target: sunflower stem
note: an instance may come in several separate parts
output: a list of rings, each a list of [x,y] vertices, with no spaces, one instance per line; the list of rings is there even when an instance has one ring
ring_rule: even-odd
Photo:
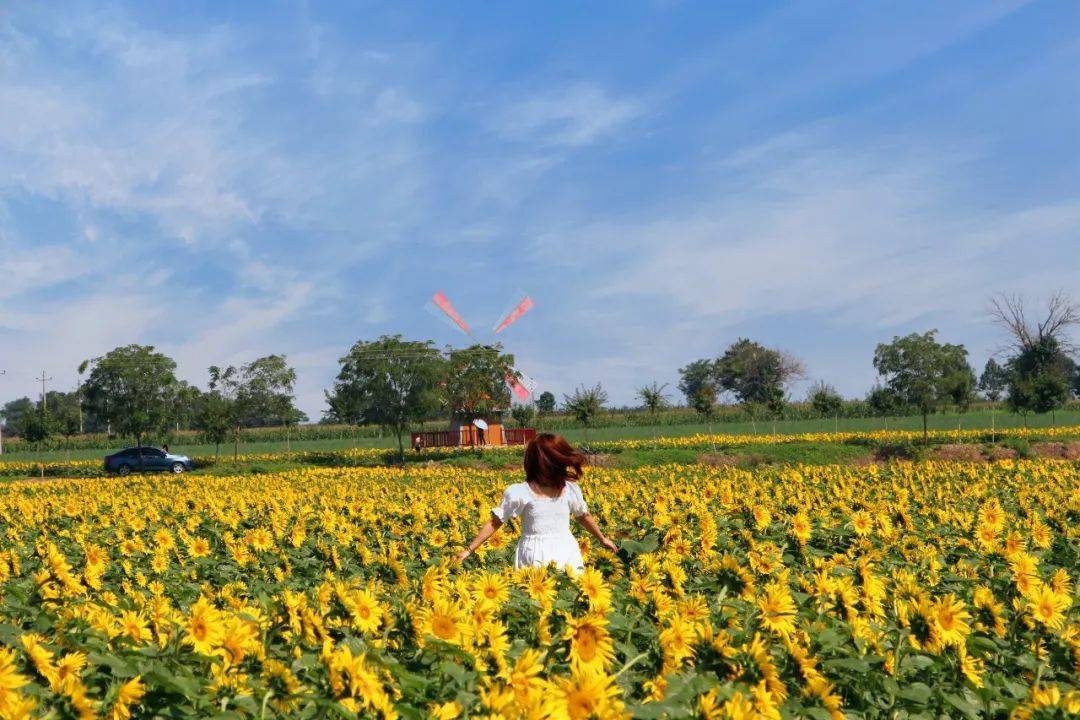
[[[620,676],[638,662],[643,659],[648,655],[648,651],[645,651],[630,660],[614,675],[614,679]]]

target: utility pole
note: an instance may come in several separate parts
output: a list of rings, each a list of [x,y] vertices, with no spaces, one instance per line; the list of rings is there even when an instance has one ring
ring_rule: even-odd
[[[41,404],[41,418],[44,422],[44,416],[47,410],[46,382],[51,381],[53,377],[47,377],[44,368],[40,378],[35,379],[40,381],[42,385]],[[40,478],[44,481],[44,463],[39,461]]]
[[[42,385],[41,397],[42,399],[42,410],[47,412],[46,382],[51,381],[53,377],[47,377],[44,369],[40,378],[35,378],[35,380],[40,381]]]

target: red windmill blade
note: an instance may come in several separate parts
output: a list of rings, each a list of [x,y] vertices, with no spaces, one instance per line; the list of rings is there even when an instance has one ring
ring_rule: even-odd
[[[527,294],[497,325],[493,331],[495,335],[499,333],[521,318],[524,314],[534,307],[534,302]]]
[[[451,302],[441,290],[435,293],[431,299],[435,306],[439,309],[457,326],[468,335],[472,334],[468,325],[456,310]]]
[[[438,315],[439,312],[455,326],[469,337],[473,337],[471,329],[446,295],[440,290],[435,293],[425,308]],[[504,330],[519,319],[535,305],[534,301],[528,295],[524,295],[522,299],[508,312],[504,316],[494,329],[492,334],[497,334]],[[519,373],[520,379],[509,373],[505,379],[507,384],[520,401],[527,401],[535,388],[535,382],[526,375]]]
[[[527,401],[531,393],[529,389],[525,385],[512,375],[507,375],[506,380],[511,389],[518,398],[523,401]]]

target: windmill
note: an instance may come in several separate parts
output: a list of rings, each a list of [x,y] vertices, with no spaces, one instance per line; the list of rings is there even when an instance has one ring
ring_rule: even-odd
[[[477,339],[473,331],[442,290],[438,290],[431,298],[427,306],[429,311],[446,320],[456,329],[475,341]],[[490,331],[492,336],[497,336],[519,320],[536,305],[528,294],[522,294],[520,299],[505,310]],[[520,371],[521,379],[507,374],[506,381],[508,386],[517,398],[523,402],[528,400],[535,388],[535,381]]]

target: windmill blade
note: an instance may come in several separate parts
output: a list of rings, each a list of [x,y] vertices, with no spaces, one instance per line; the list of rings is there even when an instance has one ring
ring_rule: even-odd
[[[531,297],[525,295],[503,318],[496,326],[493,331],[496,334],[500,333],[523,316],[527,312],[534,307],[535,304]]]
[[[523,402],[529,398],[535,388],[535,381],[523,374],[520,380],[511,375],[507,375],[506,380],[507,383],[515,395]]]
[[[435,293],[431,298],[431,302],[442,314],[467,335],[471,335],[471,331],[468,325],[454,307],[451,302],[441,290]]]

